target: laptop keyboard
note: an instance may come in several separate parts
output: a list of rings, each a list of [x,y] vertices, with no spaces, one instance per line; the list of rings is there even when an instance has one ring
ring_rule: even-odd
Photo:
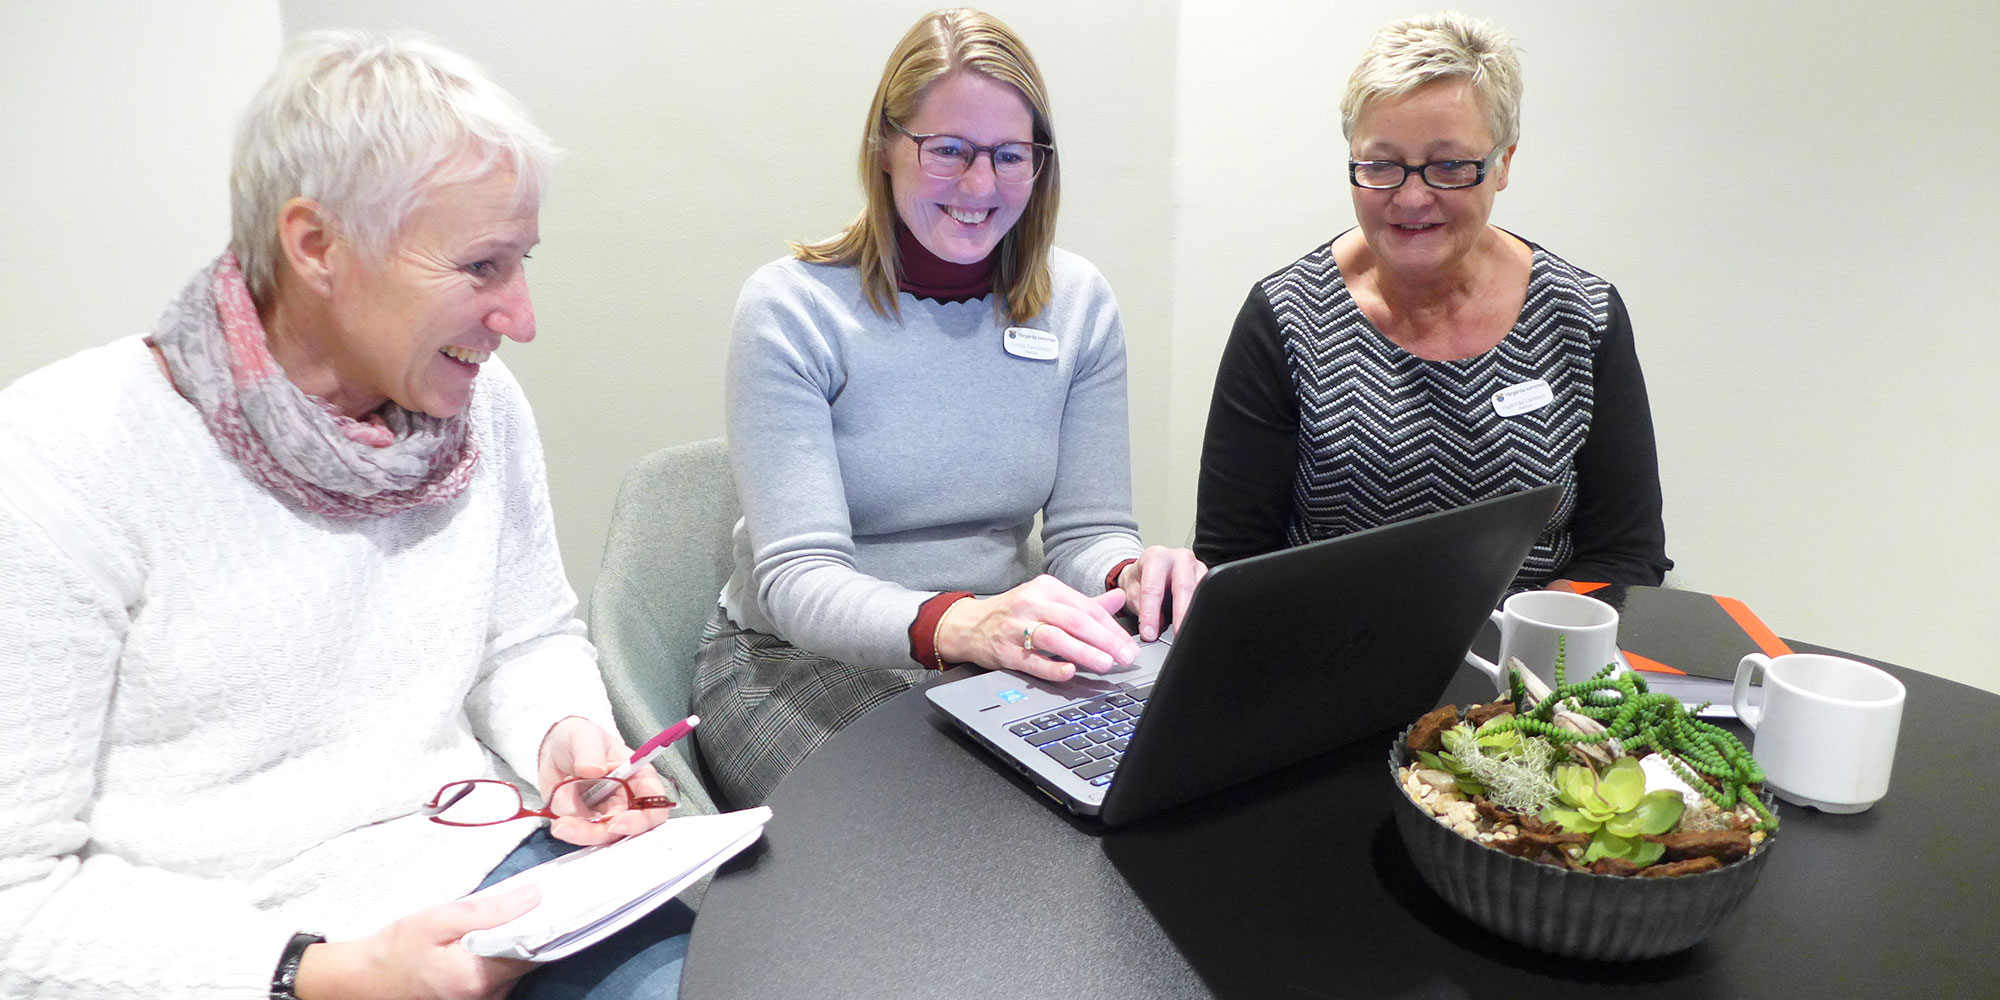
[[[1073,703],[1055,711],[1019,721],[1009,727],[1010,731],[1093,785],[1109,785],[1154,684],[1127,685],[1121,692]]]

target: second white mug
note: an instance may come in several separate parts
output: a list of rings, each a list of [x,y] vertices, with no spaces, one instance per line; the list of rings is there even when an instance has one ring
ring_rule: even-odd
[[[1755,733],[1751,751],[1766,776],[1765,785],[1785,800],[1837,814],[1865,811],[1887,793],[1906,692],[1902,683],[1881,669],[1846,658],[1822,654],[1796,653],[1772,658],[1753,653],[1740,660],[1732,697],[1739,719]],[[1750,682],[1760,667],[1764,673],[1762,708],[1748,703]]]

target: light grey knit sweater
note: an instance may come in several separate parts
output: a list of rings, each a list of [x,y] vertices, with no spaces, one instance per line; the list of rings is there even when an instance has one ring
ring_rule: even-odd
[[[948,304],[899,295],[900,320],[880,316],[865,302],[855,268],[779,260],[757,270],[740,293],[729,355],[726,396],[730,456],[745,516],[735,529],[736,570],[722,592],[723,607],[736,623],[847,663],[911,667],[908,629],[923,601],[946,590],[999,593],[1031,577],[1029,537],[1036,512],[1043,513],[1044,570],[1087,594],[1100,593],[1109,569],[1142,549],[1131,512],[1123,332],[1114,297],[1098,270],[1077,255],[1054,250],[1052,302],[1020,328],[997,315],[990,299]]]

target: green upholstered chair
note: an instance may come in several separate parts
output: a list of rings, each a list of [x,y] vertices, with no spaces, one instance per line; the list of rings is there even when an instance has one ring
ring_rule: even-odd
[[[740,510],[722,438],[669,447],[640,460],[624,477],[618,493],[589,612],[589,628],[621,735],[634,747],[688,714],[701,632],[733,567],[732,529]],[[656,760],[656,767],[678,785],[683,803],[676,816],[716,813],[717,806],[704,783],[695,739],[682,740]]]

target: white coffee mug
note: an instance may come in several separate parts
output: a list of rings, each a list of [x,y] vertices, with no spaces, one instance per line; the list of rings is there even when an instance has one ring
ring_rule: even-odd
[[[1824,654],[1794,653],[1772,658],[1753,653],[1741,659],[1735,677],[1732,702],[1739,718],[1755,734],[1751,751],[1764,773],[1767,787],[1787,801],[1833,813],[1857,813],[1872,807],[1888,790],[1905,697],[1905,686],[1885,671],[1850,659]],[[1748,698],[1752,676],[1763,670],[1762,707],[1751,704]]]
[[[1535,674],[1553,685],[1559,638],[1564,656],[1566,680],[1572,683],[1592,676],[1609,663],[1618,662],[1617,636],[1618,614],[1610,605],[1586,596],[1564,591],[1525,591],[1511,596],[1491,616],[1501,635],[1497,664],[1468,651],[1464,661],[1486,673],[1503,694],[1510,688],[1503,666],[1512,656],[1520,659]]]

